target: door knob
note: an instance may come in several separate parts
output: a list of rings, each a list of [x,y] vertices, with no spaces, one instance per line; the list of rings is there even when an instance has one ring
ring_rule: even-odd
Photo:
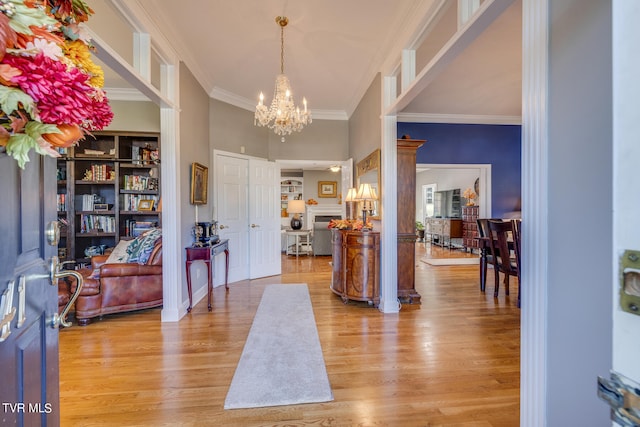
[[[47,224],[45,232],[47,243],[51,246],[57,246],[59,242],[60,236],[60,227],[58,221],[52,221]]]
[[[226,228],[230,228],[229,226],[221,225],[220,224],[219,229],[221,229],[221,230]]]
[[[251,224],[251,228],[259,228],[260,226],[261,225],[255,224]]]

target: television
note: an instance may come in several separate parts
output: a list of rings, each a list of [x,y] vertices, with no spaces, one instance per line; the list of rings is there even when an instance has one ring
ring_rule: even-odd
[[[460,189],[450,189],[452,190],[436,191],[434,194],[434,217],[439,218],[461,218],[461,194]]]

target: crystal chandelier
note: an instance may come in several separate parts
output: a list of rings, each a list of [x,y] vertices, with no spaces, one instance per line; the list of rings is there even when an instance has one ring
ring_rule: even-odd
[[[263,104],[264,96],[262,92],[260,93],[259,100],[255,113],[254,124],[258,126],[265,126],[271,129],[278,135],[282,136],[282,142],[285,141],[284,135],[288,135],[295,131],[301,131],[304,126],[312,122],[310,113],[307,109],[307,101],[303,97],[303,111],[296,107],[292,97],[292,90],[288,79],[284,72],[284,28],[288,23],[288,18],[281,16],[275,18],[276,23],[280,25],[281,31],[281,71],[276,79],[274,95],[273,99],[269,108]]]

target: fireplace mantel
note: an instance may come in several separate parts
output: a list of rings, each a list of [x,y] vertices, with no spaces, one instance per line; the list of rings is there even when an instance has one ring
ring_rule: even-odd
[[[316,216],[321,215],[333,215],[340,216],[344,218],[344,205],[340,204],[319,204],[317,205],[307,205],[306,208],[305,220],[304,224],[306,229],[312,229],[314,220]]]

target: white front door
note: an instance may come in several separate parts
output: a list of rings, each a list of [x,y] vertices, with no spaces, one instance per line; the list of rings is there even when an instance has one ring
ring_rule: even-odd
[[[249,255],[250,261],[250,279],[281,274],[280,248],[281,244],[280,215],[280,168],[276,163],[257,159],[249,159],[249,219],[250,227],[249,231],[250,247]]]
[[[229,239],[229,283],[249,279],[249,238],[248,179],[249,164],[248,159],[219,154],[215,156],[215,209],[220,239]],[[215,271],[223,271],[222,257],[216,257],[216,266]],[[223,274],[216,274],[215,285],[223,283]]]
[[[631,307],[632,303],[621,304],[621,262],[632,263],[624,259],[624,251],[634,251],[637,255],[640,251],[640,199],[637,186],[638,165],[640,164],[640,144],[637,137],[640,132],[640,111],[637,105],[640,94],[640,60],[637,55],[637,46],[640,39],[640,27],[636,24],[640,19],[640,2],[612,1],[613,7],[613,175],[613,260],[614,264],[613,285],[613,363],[612,370],[640,385],[640,365],[638,357],[640,353],[640,312],[636,306],[635,313]],[[629,282],[636,282],[635,287],[629,286],[628,293],[640,294],[639,280],[637,274],[631,273],[627,277]]]

